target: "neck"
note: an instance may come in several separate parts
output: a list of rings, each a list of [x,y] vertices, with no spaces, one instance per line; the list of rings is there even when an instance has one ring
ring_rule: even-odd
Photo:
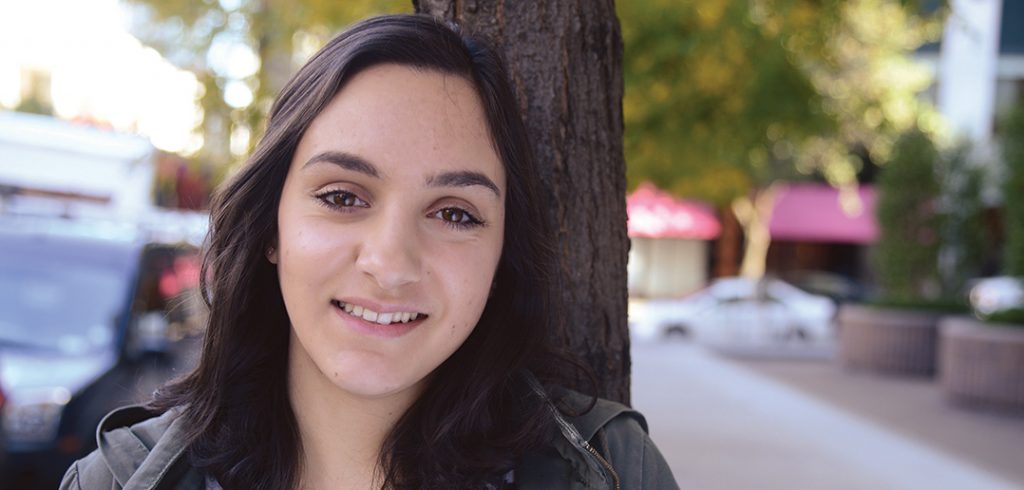
[[[341,390],[322,373],[298,344],[298,340],[293,335],[290,341],[289,370],[289,395],[301,438],[300,473],[299,489],[380,488],[383,480],[379,470],[379,456],[384,440],[399,419],[414,401],[414,397],[407,393],[381,397],[363,397]]]

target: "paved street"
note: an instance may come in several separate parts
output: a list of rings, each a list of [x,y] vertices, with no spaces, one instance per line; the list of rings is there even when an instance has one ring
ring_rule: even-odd
[[[826,361],[729,360],[684,341],[659,344],[641,343],[633,347],[633,404],[647,416],[654,439],[667,458],[682,488],[699,490],[734,489],[782,489],[859,490],[864,489],[999,490],[1024,489],[1024,417],[964,411],[943,402],[934,383],[917,380],[894,380],[844,371]]]

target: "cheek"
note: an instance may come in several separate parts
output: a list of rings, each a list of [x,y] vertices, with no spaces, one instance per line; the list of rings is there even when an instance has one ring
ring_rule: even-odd
[[[330,250],[338,248],[337,239],[331,239],[328,233],[313,226],[294,226],[289,229],[282,228],[280,242],[282,258],[285,262],[310,260],[328,254]]]
[[[345,260],[352,245],[344,240],[345,235],[332,232],[329,225],[314,219],[300,219],[281,223],[278,242],[279,246],[279,255],[278,270],[283,290],[316,287],[338,272],[339,264]]]
[[[452,303],[458,312],[459,319],[453,323],[453,330],[471,330],[476,324],[489,298],[495,269],[497,265],[500,250],[490,250],[490,247],[477,247],[471,252],[452,254],[448,263],[443,272],[445,276],[444,282],[448,284]]]

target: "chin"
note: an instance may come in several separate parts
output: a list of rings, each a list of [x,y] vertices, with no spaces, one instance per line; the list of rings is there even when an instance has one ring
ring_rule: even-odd
[[[355,369],[346,369],[342,366],[337,366],[328,371],[324,372],[332,384],[342,391],[363,398],[383,398],[407,392],[411,389],[417,388],[423,380],[407,373],[396,373],[385,367],[374,368],[372,363],[364,363]]]

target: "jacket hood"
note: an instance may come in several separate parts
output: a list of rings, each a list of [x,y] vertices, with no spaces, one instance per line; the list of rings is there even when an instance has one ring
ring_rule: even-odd
[[[131,406],[116,410],[105,417],[97,429],[97,443],[101,457],[118,485],[125,490],[154,489],[182,456],[185,450],[184,424],[180,416],[181,409],[172,409],[160,415],[141,406]]]

